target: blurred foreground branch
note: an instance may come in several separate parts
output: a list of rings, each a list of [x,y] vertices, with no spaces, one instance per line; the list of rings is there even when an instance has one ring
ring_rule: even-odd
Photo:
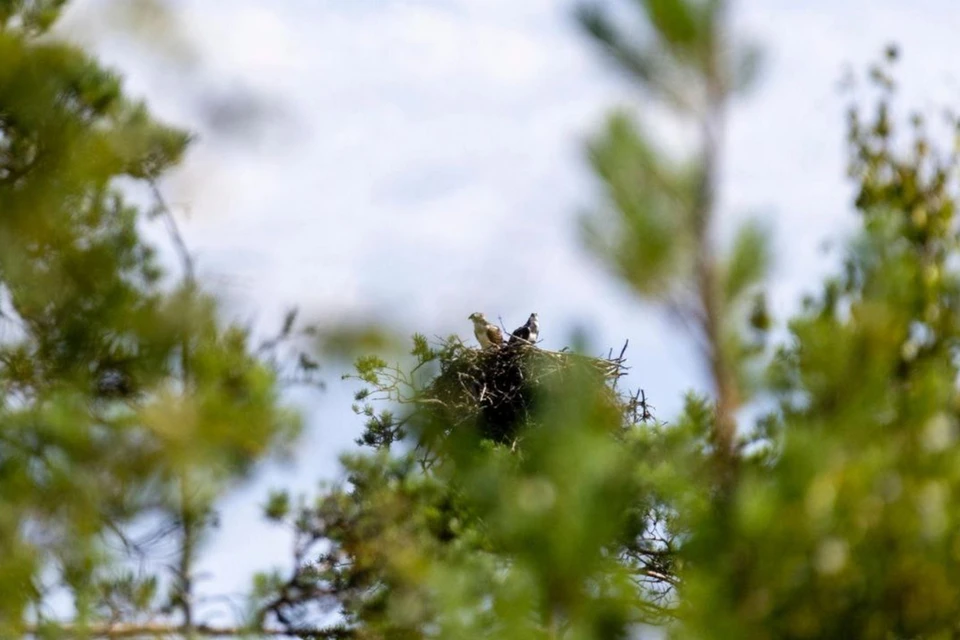
[[[218,626],[202,624],[193,625],[187,630],[183,625],[156,623],[134,624],[130,623],[81,625],[48,623],[38,627],[27,627],[26,637],[45,638],[53,637],[66,639],[73,638],[172,638],[209,637],[307,638],[314,640],[332,640],[351,637],[338,627],[325,628],[277,629],[267,628],[252,629],[240,626]]]

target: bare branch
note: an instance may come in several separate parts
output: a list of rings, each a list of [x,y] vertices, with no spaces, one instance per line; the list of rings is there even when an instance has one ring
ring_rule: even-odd
[[[151,177],[148,182],[155,201],[155,210],[164,220],[169,234],[179,257],[184,274],[184,278],[188,285],[195,285],[196,279],[194,260],[186,244],[172,210],[168,205],[155,179]]]

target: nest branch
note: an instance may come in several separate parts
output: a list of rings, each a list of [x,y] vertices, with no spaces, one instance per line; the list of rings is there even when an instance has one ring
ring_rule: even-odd
[[[553,351],[539,348],[532,344],[518,343],[476,350],[461,343],[452,344],[452,349],[439,361],[440,371],[432,383],[420,391],[414,404],[425,410],[448,431],[469,421],[477,423],[483,437],[505,443],[513,441],[518,430],[535,412],[534,406],[541,391],[549,385],[564,381],[576,370],[591,372],[610,390],[611,400],[616,394],[616,381],[627,374],[628,368],[625,363],[626,343],[616,356],[612,352],[606,357],[595,357],[563,351]]]

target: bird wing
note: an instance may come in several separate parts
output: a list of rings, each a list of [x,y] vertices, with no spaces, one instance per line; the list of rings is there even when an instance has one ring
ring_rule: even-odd
[[[529,328],[527,325],[523,325],[512,332],[512,336],[510,340],[511,343],[515,343],[519,340],[527,340],[529,336]]]
[[[499,327],[491,324],[486,325],[486,335],[489,341],[495,345],[499,345],[503,342],[502,332]]]

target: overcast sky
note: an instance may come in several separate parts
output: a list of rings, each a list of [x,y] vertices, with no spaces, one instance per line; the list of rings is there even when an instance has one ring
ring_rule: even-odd
[[[559,349],[574,327],[585,327],[598,349],[630,340],[631,384],[643,387],[664,419],[677,412],[683,390],[702,387],[703,375],[684,335],[610,279],[578,245],[576,222],[579,212],[592,205],[594,184],[583,161],[583,142],[609,108],[632,96],[574,27],[569,0],[289,0],[276,2],[180,0],[173,3],[187,48],[171,50],[108,30],[107,0],[78,0],[71,11],[72,37],[85,37],[109,64],[124,72],[130,92],[146,98],[158,115],[198,133],[198,140],[185,166],[164,185],[170,199],[190,209],[184,230],[209,286],[222,295],[235,317],[269,325],[291,304],[300,304],[313,320],[336,321],[375,314],[410,332],[470,335],[467,315],[478,309],[512,327],[537,310],[546,346]],[[836,89],[846,67],[861,71],[891,39],[902,45],[903,103],[931,111],[960,102],[960,84],[952,69],[960,54],[960,14],[951,0],[745,0],[734,4],[735,25],[762,46],[766,63],[761,83],[732,110],[722,188],[723,228],[746,215],[760,215],[775,230],[776,270],[771,285],[775,310],[784,315],[834,262],[819,249],[827,239],[840,240],[853,222],[843,175],[843,97]],[[337,364],[329,369],[329,391],[306,399],[310,427],[295,468],[267,468],[253,485],[235,490],[224,503],[223,529],[202,567],[217,576],[207,587],[210,591],[241,591],[251,572],[283,561],[284,535],[258,523],[258,505],[267,488],[290,485],[309,490],[319,478],[337,477],[336,457],[360,431],[360,421],[349,413],[349,393]]]

